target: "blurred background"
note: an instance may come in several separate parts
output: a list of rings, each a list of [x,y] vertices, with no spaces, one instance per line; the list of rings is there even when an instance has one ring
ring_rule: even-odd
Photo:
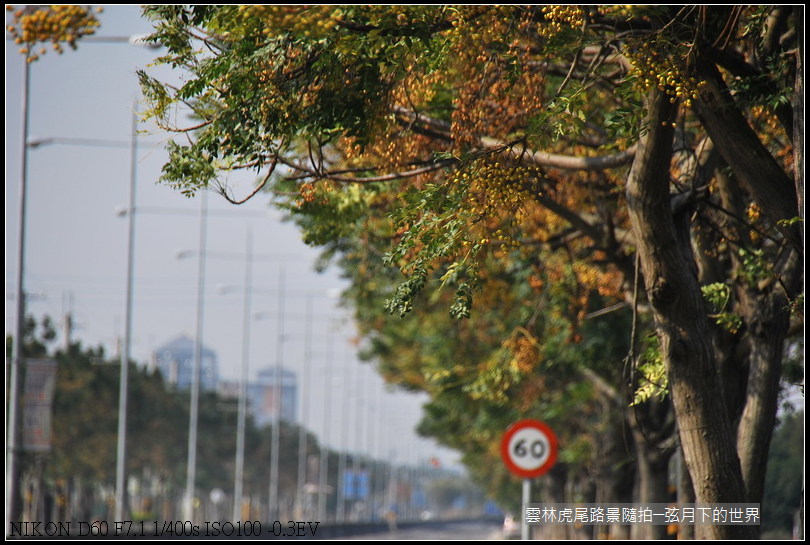
[[[269,206],[270,196],[260,194],[242,206],[231,205],[214,193],[189,199],[176,190],[157,183],[166,155],[162,148],[168,136],[135,121],[140,89],[134,70],[145,67],[161,52],[136,43],[152,30],[137,6],[107,6],[97,16],[101,24],[95,35],[80,41],[78,49],[58,54],[51,50],[30,65],[29,98],[24,104],[24,57],[6,35],[6,337],[16,335],[20,243],[24,249],[25,312],[38,325],[31,339],[46,340],[51,352],[79,343],[83,351],[92,349],[98,362],[120,361],[125,342],[126,314],[131,309],[130,359],[145,377],[159,368],[168,391],[188,392],[196,338],[203,344],[200,408],[216,394],[231,404],[219,411],[235,415],[240,383],[247,359],[248,394],[253,422],[257,430],[275,419],[272,397],[278,377],[283,380],[282,420],[312,433],[312,443],[405,467],[430,467],[461,476],[457,454],[415,434],[424,397],[387,388],[370,363],[357,361],[358,341],[347,310],[339,306],[339,294],[345,284],[334,271],[314,272],[317,251],[304,245],[295,227]],[[23,114],[28,111],[27,171],[23,174]],[[185,420],[177,425],[177,444],[183,452],[190,425]],[[21,184],[26,187],[25,232],[20,231]],[[228,181],[238,191],[250,192],[254,179]],[[133,263],[131,282],[126,281],[129,255]],[[135,204],[130,238],[131,197]],[[185,469],[185,451],[176,466]],[[267,496],[267,481],[259,486]],[[234,419],[224,429],[233,431]]]

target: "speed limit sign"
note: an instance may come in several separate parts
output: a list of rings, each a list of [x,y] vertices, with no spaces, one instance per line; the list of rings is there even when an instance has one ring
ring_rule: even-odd
[[[508,469],[514,474],[525,479],[538,477],[544,474],[553,466],[556,461],[558,446],[556,437],[552,430],[544,423],[533,419],[526,419],[514,423],[507,430],[502,439],[501,446],[502,457]]]

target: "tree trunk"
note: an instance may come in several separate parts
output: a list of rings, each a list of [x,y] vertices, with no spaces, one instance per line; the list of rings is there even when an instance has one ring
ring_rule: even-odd
[[[750,193],[757,204],[799,252],[803,251],[799,226],[778,224],[779,220],[790,220],[799,214],[795,184],[785,173],[758,137],[734,102],[716,66],[711,62],[699,56],[696,63],[698,76],[705,83],[700,86],[699,96],[694,102],[694,109],[702,124],[723,158],[730,166],[743,187]]]
[[[669,460],[675,452],[674,427],[669,400],[662,401],[651,399],[646,402],[631,408],[631,413],[628,418],[632,432],[637,456],[637,500],[640,505],[669,503]],[[665,539],[667,534],[667,525],[633,525],[632,530],[633,539],[654,540]]]
[[[695,503],[695,498],[693,486],[689,473],[686,469],[682,449],[678,449],[677,455],[677,482],[677,503],[682,505]],[[682,540],[693,540],[696,538],[695,533],[695,527],[693,524],[681,523],[678,528],[677,539]]]
[[[610,410],[608,414],[615,415],[604,431],[599,434],[593,475],[596,491],[594,503],[598,505],[633,502],[633,487],[636,471],[632,457],[632,446],[626,444],[622,428],[624,423],[623,411]],[[630,525],[604,524],[594,524],[593,539],[630,539]]]
[[[667,365],[669,384],[686,462],[694,484],[697,502],[713,504],[746,502],[746,497],[742,474],[729,419],[722,399],[705,309],[689,238],[687,217],[684,213],[674,216],[670,210],[669,175],[674,128],[672,124],[677,108],[665,93],[654,88],[648,100],[648,129],[642,138],[627,183],[627,200],[645,281],[645,288],[652,306],[663,359]],[[716,539],[749,539],[756,535],[749,526],[708,526],[710,537]]]
[[[774,427],[776,423],[784,341],[789,325],[789,315],[785,310],[787,299],[779,293],[755,294],[746,291],[747,296],[742,304],[751,342],[751,351],[746,405],[738,428],[737,447],[747,491],[748,501],[760,503],[763,494],[768,452]]]
[[[787,290],[792,298],[800,287],[801,267],[797,252],[790,247],[784,247],[780,255],[772,264],[774,276],[778,276],[778,281],[772,277],[762,278],[757,281],[747,279],[743,273],[744,264],[737,254],[732,254],[739,304],[737,311],[743,317],[746,328],[747,372],[744,404],[738,426],[737,447],[746,486],[748,501],[758,503],[762,501],[768,453],[777,413],[784,344],[790,325]],[[731,177],[724,174],[720,168],[716,177],[723,208],[738,216],[744,215],[744,205],[739,197],[740,189]],[[730,221],[724,228],[727,237],[746,247],[751,245],[750,234],[735,221]]]
[[[605,420],[604,428],[600,428],[596,445],[593,476],[596,486],[595,503],[600,505],[614,503],[632,504],[637,470],[633,443],[627,439],[628,400],[626,396],[593,370],[585,368],[580,370],[583,376],[594,388],[597,393]],[[631,524],[609,524],[594,525],[594,539],[630,540]]]
[[[639,450],[637,463],[638,471],[638,504],[643,505],[669,503],[667,495],[668,481],[668,458],[659,456],[648,447]],[[631,528],[632,539],[647,540],[656,540],[665,539],[667,534],[667,525],[636,524]],[[643,437],[636,437],[637,444],[646,442]]]

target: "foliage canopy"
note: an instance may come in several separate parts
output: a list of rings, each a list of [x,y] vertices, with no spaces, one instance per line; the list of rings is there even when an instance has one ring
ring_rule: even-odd
[[[515,368],[536,384],[543,357],[582,342],[586,317],[625,305],[654,324],[659,345],[643,366],[636,333],[631,339],[630,362],[649,383],[668,387],[680,428],[680,438],[699,501],[738,501],[761,497],[761,475],[774,418],[784,342],[792,316],[801,318],[803,162],[801,43],[803,12],[785,6],[172,6],[145,7],[157,30],[151,38],[169,49],[156,63],[183,69],[177,83],[162,82],[143,71],[138,73],[154,119],[183,138],[171,144],[162,180],[189,195],[210,187],[237,204],[265,189],[298,220],[306,240],[340,257],[355,286],[352,298],[378,356],[391,352],[396,336],[362,301],[383,301],[384,310],[404,317],[424,304],[441,301],[454,318],[467,318],[478,326],[474,338],[490,345],[479,358],[499,353],[508,355],[464,385],[470,398],[508,399],[512,410],[521,406],[513,390]],[[433,362],[424,352],[392,372],[397,382],[444,394],[463,369]],[[249,195],[236,197],[225,181],[229,173],[252,172],[259,182]],[[472,314],[474,297],[490,320],[482,325]],[[470,334],[437,320],[436,327],[460,336]],[[522,340],[538,339],[544,350],[530,350]],[[764,404],[747,403],[756,388]],[[436,343],[437,353],[456,345]],[[177,121],[190,110],[193,122]]]

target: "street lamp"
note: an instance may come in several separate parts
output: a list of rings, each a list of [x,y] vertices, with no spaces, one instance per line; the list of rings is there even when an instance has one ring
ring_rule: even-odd
[[[327,335],[327,349],[326,353],[327,359],[325,370],[325,375],[324,410],[323,414],[324,422],[324,436],[321,441],[320,458],[319,483],[319,497],[318,510],[319,520],[326,520],[326,498],[328,463],[328,458],[329,452],[327,443],[329,442],[330,436],[329,432],[331,427],[330,396],[332,388],[332,342],[333,332],[331,326]]]
[[[305,484],[307,449],[307,432],[305,426],[308,416],[308,388],[304,388],[304,383],[309,374],[309,370],[311,354],[312,330],[312,298],[308,294],[306,305],[305,340],[304,368],[302,374],[302,381],[301,418],[299,424],[298,462],[295,517],[303,520],[304,498],[305,494],[304,490]]]
[[[191,387],[190,413],[185,504],[186,521],[194,522],[193,514],[196,472],[196,454],[197,428],[202,350],[203,320],[203,310],[205,283],[205,261],[207,222],[207,192],[203,192],[201,205],[198,271],[197,319]]]
[[[313,297],[318,292],[308,291],[306,295],[306,303],[304,345],[304,356],[302,373],[301,414],[298,429],[298,454],[297,483],[295,505],[295,517],[304,518],[304,506],[307,448],[308,442],[306,424],[308,420],[308,388],[303,387],[309,374],[309,368],[311,363],[312,325],[314,320],[312,311]],[[277,497],[277,470],[275,470],[271,482],[273,490],[271,497]],[[275,400],[281,401],[281,396],[278,391],[274,391],[274,412],[280,415],[280,410],[275,405]],[[222,293],[232,291],[231,286],[219,286],[218,290]],[[277,467],[278,454],[277,450],[271,461],[271,467]],[[332,299],[336,295],[330,291],[325,294]],[[267,313],[257,313],[254,317],[264,317]],[[281,383],[277,376],[274,386]],[[246,306],[245,313],[249,312]],[[243,375],[247,374],[245,368]],[[274,371],[274,376],[278,375]]]
[[[308,419],[308,388],[302,388],[301,401],[301,417],[299,423],[297,485],[294,511],[297,518],[304,518],[304,507],[307,443],[307,431],[305,425]],[[287,316],[282,303],[287,298],[281,299],[281,295],[287,293],[282,278],[281,289],[269,291],[279,295],[279,332],[277,363],[274,369],[274,378],[273,411],[278,421],[283,411],[280,405],[283,399],[280,389],[282,384],[281,375],[282,342],[286,340],[283,323]],[[313,297],[322,293],[315,291],[306,291],[305,335],[304,359],[302,373],[302,385],[306,383],[306,377],[308,377],[311,357],[312,327],[314,320],[312,311]],[[279,460],[278,447],[280,424],[271,429],[271,472],[270,511],[273,515],[278,499],[278,466]],[[216,288],[221,293],[235,292],[235,286],[221,285]],[[332,289],[324,293],[330,299],[336,295]],[[267,317],[267,313],[261,312],[253,315],[254,318]],[[249,307],[244,308],[246,325],[248,319]],[[213,254],[223,257],[230,255],[225,252]],[[251,259],[279,256],[263,256],[255,255]],[[190,255],[189,251],[178,252],[178,255]],[[245,382],[247,371],[245,366],[242,371]],[[247,346],[242,348],[247,355]],[[326,399],[330,396],[327,390]],[[335,323],[335,317],[330,318]],[[331,354],[331,348],[327,351]]]
[[[272,427],[271,448],[271,467],[268,512],[270,520],[276,520],[279,511],[278,507],[279,469],[279,450],[282,402],[281,397],[282,393],[281,382],[281,370],[283,354],[284,314],[284,269],[281,267],[279,280],[278,329],[276,362],[274,370],[274,384],[273,403],[275,420]]]
[[[276,362],[274,369],[273,397],[272,398],[274,419],[271,431],[271,459],[268,510],[268,520],[276,520],[279,511],[278,506],[279,472],[279,454],[281,415],[282,406],[281,401],[282,390],[281,385],[281,369],[283,353],[284,319],[284,290],[285,284],[283,267],[281,267],[279,278],[278,303],[278,318],[277,325],[278,329],[276,349]],[[247,379],[243,375],[243,382]]]
[[[249,361],[250,323],[251,291],[252,287],[252,230],[249,225],[248,229],[245,262],[245,278],[243,328],[243,348],[241,378],[239,389],[236,459],[234,483],[234,495],[232,520],[236,523],[241,519],[241,512],[243,488],[244,454],[247,386]]]
[[[134,218],[131,216],[128,231],[126,310],[125,336],[121,364],[119,395],[119,418],[117,440],[115,515],[117,520],[123,520],[123,504],[126,437],[126,417],[129,351],[131,335],[132,295],[132,277]],[[131,153],[130,170],[130,208],[134,207],[137,172],[137,101],[134,107],[130,142],[109,140],[60,137],[37,138],[27,137],[24,145],[23,176],[27,179],[27,150],[50,145],[72,145],[115,148],[128,147]],[[25,211],[25,196],[27,183],[23,182],[21,206],[19,274],[20,282],[19,293],[24,293],[23,286]],[[11,379],[13,386],[11,390],[9,433],[12,438],[16,433],[17,379],[16,375],[18,366],[14,365],[11,372],[15,375]],[[16,482],[13,478],[8,480],[7,493],[13,496]],[[18,324],[25,313],[23,301],[23,309],[18,305]],[[12,468],[15,461],[11,452],[9,464]],[[16,339],[22,339],[22,333],[18,330]],[[9,441],[8,445],[14,450],[14,443]],[[21,350],[21,344],[14,344]],[[29,70],[25,72],[30,75]]]
[[[336,521],[339,525],[345,522],[345,492],[346,484],[345,479],[346,475],[346,442],[348,418],[349,381],[344,378],[345,382],[342,388],[341,431],[341,438],[338,467],[338,483],[336,513]],[[347,356],[348,352],[344,352],[344,376],[348,374],[347,365]]]
[[[243,306],[243,336],[241,377],[239,387],[237,434],[232,520],[236,522],[241,520],[241,511],[243,492],[243,484],[247,402],[247,388],[249,368],[251,317],[252,283],[252,263],[253,259],[252,242],[252,229],[248,225],[246,252],[244,257],[245,261],[245,280]],[[218,290],[224,294],[227,290],[227,286],[220,286]],[[182,251],[177,254],[182,256]]]
[[[30,137],[27,141],[27,146],[31,149],[36,149],[44,146],[53,145],[69,145],[95,147],[126,148],[130,148],[133,144],[132,140],[128,141],[122,141],[102,139],[65,137]]]
[[[119,392],[119,412],[117,442],[116,487],[115,520],[124,520],[124,510],[126,451],[126,436],[128,393],[128,373],[131,348],[134,254],[134,235],[135,231],[134,214],[130,214],[128,220],[127,268],[126,281],[125,324],[124,344],[122,348]],[[131,210],[135,207],[137,171],[137,133],[138,111],[136,102],[133,112],[131,142],[130,189],[129,201]]]
[[[28,159],[28,148],[27,143],[30,118],[29,104],[30,94],[30,63],[25,59],[24,68],[22,101],[23,121],[23,138],[21,172],[20,199],[19,238],[17,273],[17,299],[15,333],[12,357],[10,364],[9,377],[10,388],[9,393],[6,451],[6,524],[5,532],[9,532],[9,526],[18,511],[19,503],[17,499],[18,464],[17,455],[18,444],[17,415],[19,388],[19,368],[21,364],[25,313],[25,293],[24,282],[26,210]]]
[[[196,452],[201,364],[204,309],[205,272],[207,222],[208,209],[207,204],[207,192],[203,191],[201,200],[198,262],[198,287],[196,301],[196,331],[193,351],[190,402],[190,411],[186,479],[186,486],[183,503],[183,508],[185,520],[193,523],[194,501],[196,474]],[[193,256],[193,251],[176,252],[177,260]]]
[[[146,213],[159,215],[186,216],[198,216],[200,212],[185,208],[153,206],[139,206],[136,213],[142,214]],[[238,217],[243,219],[247,217],[274,219],[278,219],[269,212],[265,212],[249,210],[210,210],[206,211],[208,216]],[[115,210],[116,215],[123,217],[130,213],[130,208],[122,206],[118,206]],[[184,258],[190,255],[196,255],[196,251],[189,250],[178,251],[176,258]],[[232,253],[228,255],[241,259],[241,254]]]
[[[242,493],[244,458],[244,423],[246,415],[247,377],[249,342],[249,323],[250,311],[249,302],[252,291],[252,260],[257,259],[269,259],[277,261],[286,256],[282,254],[254,256],[252,252],[252,234],[249,238],[247,256],[225,252],[208,252],[209,257],[237,258],[246,260],[246,275],[244,317],[242,378],[240,386],[239,417],[237,432],[237,455],[235,481],[234,508],[233,517],[238,521]],[[269,498],[269,513],[272,520],[278,509],[278,477],[281,410],[281,364],[283,353],[284,319],[284,291],[285,287],[284,268],[280,267],[278,298],[278,321],[277,360],[274,370],[274,378],[273,409],[275,421],[271,431],[271,468]],[[178,250],[175,255],[179,259],[190,257],[196,252],[192,250]],[[227,287],[220,287],[220,291],[226,291]],[[198,297],[202,300],[202,291]],[[190,441],[189,449],[193,447]],[[189,464],[190,472],[193,467]],[[198,338],[202,334],[198,331]],[[202,259],[203,253],[199,252]],[[194,399],[192,406],[196,403]],[[194,424],[196,429],[196,418]]]
[[[134,247],[134,214],[130,214],[128,230],[125,315],[125,332],[121,358],[121,367],[119,391],[119,415],[117,439],[117,447],[115,509],[116,520],[123,520],[124,516],[125,465],[128,380],[128,363],[130,359],[132,308],[132,298]],[[135,205],[137,174],[137,131],[138,115],[137,100],[134,104],[131,129],[131,138],[129,142],[112,140],[62,137],[49,137],[43,138],[31,137],[26,140],[26,148],[33,149],[51,145],[70,145],[119,148],[126,147],[130,148],[130,163],[129,208],[134,209]]]
[[[129,217],[129,227],[126,329],[122,361],[129,361],[131,343],[132,291],[133,273],[134,223],[136,214],[149,213],[177,215],[202,215],[200,241],[200,262],[197,325],[199,342],[195,346],[194,368],[192,378],[192,393],[189,442],[190,447],[196,444],[199,386],[195,388],[194,382],[199,380],[202,330],[202,308],[204,284],[204,254],[206,215],[235,215],[226,211],[208,211],[205,195],[201,213],[179,208],[157,207],[135,207],[135,162],[136,131],[133,130],[133,141],[132,181],[130,189],[130,204],[126,207],[118,207],[115,212],[119,217]],[[116,520],[123,520],[123,512],[124,468],[126,421],[126,371],[122,371],[122,389],[121,414],[125,416],[119,422],[119,436],[116,487]],[[196,448],[190,448],[187,464],[188,481],[184,508],[190,517],[193,501],[193,486],[196,470]],[[34,147],[52,143],[81,144],[100,144],[104,141],[80,139],[47,138],[34,140]],[[266,213],[257,213],[250,211],[240,211],[240,216],[255,215],[267,217]],[[177,259],[182,259],[196,252],[186,251],[177,253]],[[119,146],[121,143],[105,142],[109,146]]]
[[[250,247],[253,241],[249,241],[248,256],[223,252],[206,252],[206,218],[209,213],[207,209],[207,194],[203,192],[203,203],[201,215],[200,240],[199,250],[180,250],[176,252],[176,259],[184,259],[197,254],[199,259],[197,308],[197,329],[193,363],[192,379],[188,460],[185,504],[186,520],[192,521],[196,474],[196,450],[198,419],[199,391],[203,328],[203,310],[205,286],[205,257],[230,257],[245,258],[248,263],[246,277],[250,278],[250,263],[254,256]],[[242,437],[242,446],[237,445],[237,450],[244,450],[244,429],[246,386],[246,377],[247,355],[243,361],[243,376],[240,393],[238,437]],[[243,452],[237,454],[237,473],[234,503],[234,517],[238,520],[238,504],[241,500],[242,477],[239,473],[243,472]],[[247,350],[249,325],[245,324],[245,338],[243,350]],[[277,467],[277,449],[273,465]],[[277,425],[274,429],[274,437],[277,432]],[[249,316],[249,310],[245,310],[246,316]],[[246,291],[246,301],[250,294]],[[271,256],[276,259],[282,256]],[[246,290],[251,289],[247,284]],[[242,456],[241,463],[238,456]]]

